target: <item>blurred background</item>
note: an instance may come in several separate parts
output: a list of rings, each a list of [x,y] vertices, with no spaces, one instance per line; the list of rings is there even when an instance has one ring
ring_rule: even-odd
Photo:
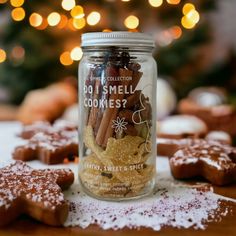
[[[159,111],[158,118],[163,118],[173,112],[190,113],[194,112],[178,106],[178,102],[187,97],[194,88],[202,88],[197,91],[197,95],[207,94],[207,103],[205,97],[201,101],[195,100],[196,104],[201,107],[210,107],[227,104],[228,112],[220,110],[220,114],[229,112],[231,117],[235,117],[236,91],[236,29],[235,18],[236,0],[230,0],[129,0],[49,0],[34,1],[24,0],[0,0],[0,120],[12,120],[19,119],[26,124],[38,119],[46,119],[52,121],[63,114],[70,119],[76,119],[77,81],[77,67],[82,55],[80,44],[81,34],[85,32],[123,30],[144,32],[153,35],[157,46],[154,52],[154,56],[158,63],[159,83],[162,92],[158,95]],[[236,126],[236,118],[233,122],[231,118],[230,122]],[[192,94],[190,99],[194,100]]]

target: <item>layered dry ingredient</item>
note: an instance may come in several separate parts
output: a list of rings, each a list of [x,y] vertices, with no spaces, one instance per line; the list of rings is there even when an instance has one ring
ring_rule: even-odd
[[[85,147],[85,157],[82,161],[81,165],[80,178],[83,185],[86,189],[95,195],[101,197],[116,198],[131,197],[140,195],[145,187],[153,180],[155,167],[151,157],[151,148],[152,107],[148,95],[143,93],[143,88],[138,85],[143,75],[141,65],[136,62],[137,58],[133,57],[127,52],[121,52],[114,48],[110,48],[109,52],[104,56],[91,57],[90,69],[84,85],[84,106],[87,110],[88,114],[87,120],[83,135]]]

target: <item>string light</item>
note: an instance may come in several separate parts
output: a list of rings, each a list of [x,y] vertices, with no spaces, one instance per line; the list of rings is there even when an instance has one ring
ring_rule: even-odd
[[[181,24],[182,24],[184,28],[189,29],[195,28],[193,27],[196,25],[192,20],[185,16],[183,16],[181,20]]]
[[[139,32],[138,29],[130,29],[127,31],[132,32]]]
[[[87,24],[93,26],[99,23],[101,19],[101,14],[96,11],[90,13],[85,20],[84,16],[85,16],[83,7],[76,4],[75,0],[61,0],[61,5],[64,10],[69,11],[72,17],[73,18],[69,19],[65,15],[61,15],[56,12],[52,12],[45,20],[41,15],[37,13],[32,13],[29,18],[29,22],[31,26],[35,27],[41,30],[45,29],[48,25],[53,26],[57,26],[60,30],[66,26],[75,31],[84,28],[87,20]],[[193,29],[200,19],[200,16],[198,12],[195,8],[194,4],[190,3],[185,3],[182,9],[183,15],[181,22],[182,26],[187,29]],[[70,52],[65,52],[60,55],[60,60],[63,65],[70,65],[73,63],[72,59],[76,61],[80,60],[82,56],[82,51],[80,47],[76,47]],[[25,17],[25,10],[21,6],[24,4],[25,0],[10,0],[10,3],[14,8],[11,13],[12,19],[16,21],[22,21]],[[181,37],[182,33],[182,29],[178,26],[174,26],[163,32],[163,38],[172,38],[171,40],[177,39]],[[124,25],[128,28],[129,31],[136,32],[139,25],[139,18],[133,15],[129,15],[124,21]],[[149,4],[153,7],[159,7],[163,4],[163,0],[148,0]],[[179,4],[182,0],[166,0],[166,3],[175,5]],[[6,54],[4,50],[0,49],[0,63],[1,61],[1,56],[3,59],[3,51],[5,54],[5,61],[6,59]],[[108,29],[104,29],[103,32],[111,32],[112,30]],[[0,0],[0,4],[8,2],[6,0]],[[123,2],[128,2],[131,0],[120,0]]]
[[[73,62],[72,58],[71,60],[70,52],[66,51],[67,52],[63,52],[60,56],[60,61],[62,65],[67,66],[71,65]]]
[[[194,5],[190,3],[186,3],[183,7],[182,11],[184,15],[187,15],[191,10],[195,10],[195,6]]]
[[[175,5],[179,4],[181,0],[168,0],[166,1],[170,4]]]
[[[11,15],[13,20],[18,21],[22,21],[25,17],[25,10],[23,8],[19,7],[20,8],[16,8],[12,10]]]
[[[12,58],[16,60],[20,60],[24,58],[25,54],[25,49],[21,46],[15,46],[12,50],[11,54]]]
[[[76,3],[75,0],[63,0],[61,4],[63,9],[69,11],[74,7],[75,7]]]
[[[134,29],[138,27],[139,23],[139,19],[135,16],[133,15],[131,15],[127,17],[124,22],[125,26],[130,29]]]
[[[68,24],[67,25],[70,30],[74,31],[78,30],[74,27],[74,20],[75,19],[71,18],[68,20]]]
[[[153,7],[158,7],[162,5],[163,4],[163,0],[149,0],[149,4]]]
[[[24,4],[24,0],[10,0],[10,4],[14,7],[19,7],[23,5]]]
[[[53,13],[50,13],[47,19],[48,23],[50,26],[54,26],[58,25],[61,19],[61,18],[60,14],[56,12],[51,12]]]
[[[72,60],[77,61],[78,61],[82,58],[83,54],[82,49],[80,47],[76,47],[73,49],[72,50],[70,54]]]
[[[163,47],[166,46],[170,45],[172,43],[173,39],[173,37],[170,31],[169,30],[165,30],[161,32],[156,35],[156,38],[159,45]]]
[[[81,19],[73,19],[73,26],[77,29],[82,29],[84,26],[85,28],[86,22],[84,18],[79,18]]]
[[[112,30],[110,29],[104,29],[103,32],[112,32]]]
[[[38,27],[42,24],[43,20],[42,16],[40,14],[36,13],[32,13],[30,17],[29,16],[29,21],[30,25],[34,27]]]
[[[74,7],[71,11],[71,16],[76,19],[78,19],[84,17],[85,13],[84,15],[84,10],[82,6],[77,5],[77,6]]]
[[[186,17],[195,24],[197,24],[200,19],[200,15],[199,14],[196,10],[192,9],[187,15],[186,13]]]
[[[96,25],[100,20],[101,18],[101,16],[99,12],[94,11],[90,13],[87,17],[87,23],[92,26]]]
[[[68,19],[67,16],[63,15],[61,15],[61,18],[59,24],[56,26],[60,29],[64,28],[67,24],[68,23]]]
[[[6,52],[4,50],[0,48],[0,63],[3,63],[6,59]]]
[[[171,33],[174,39],[177,39],[181,37],[182,33],[182,29],[178,26],[173,26],[170,30]]]
[[[48,24],[47,20],[45,19],[44,18],[40,26],[37,27],[38,30],[43,30],[47,28]]]
[[[181,20],[181,24],[182,24],[184,28],[189,29],[190,29],[194,28],[197,23],[199,22],[200,18],[200,16],[196,9],[194,5],[190,3],[186,3],[183,7],[182,11],[184,15]]]

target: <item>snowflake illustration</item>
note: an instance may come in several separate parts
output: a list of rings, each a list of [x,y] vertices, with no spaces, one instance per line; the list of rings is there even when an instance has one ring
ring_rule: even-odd
[[[114,128],[116,133],[121,132],[122,132],[122,131],[127,129],[126,125],[129,123],[125,121],[125,118],[123,118],[117,117],[117,119],[112,121],[112,128]]]

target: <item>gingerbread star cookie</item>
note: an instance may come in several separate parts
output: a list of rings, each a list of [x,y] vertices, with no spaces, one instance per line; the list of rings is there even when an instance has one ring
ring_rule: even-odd
[[[74,182],[74,173],[69,169],[59,169],[51,170],[53,169],[37,170],[33,169],[21,161],[16,161],[16,162],[4,168],[0,169],[0,226],[3,226],[11,222],[22,214],[26,214],[37,220],[49,225],[56,226],[62,225],[65,221],[68,215],[69,207],[61,190],[67,188]]]
[[[200,176],[204,178],[213,184],[218,185],[224,185],[229,184],[236,181],[236,149],[230,146],[222,144],[212,141],[202,141],[198,143],[195,143],[177,151],[170,159],[170,165],[172,174],[175,178],[180,179],[187,179],[195,177]]]
[[[26,144],[16,147],[13,153],[13,159],[17,160],[28,161],[37,159],[41,161],[46,164],[55,164],[62,163],[65,158],[69,158],[71,156],[78,156],[78,150],[77,131],[66,131],[63,133],[46,133],[40,132],[36,134],[28,140]]]

